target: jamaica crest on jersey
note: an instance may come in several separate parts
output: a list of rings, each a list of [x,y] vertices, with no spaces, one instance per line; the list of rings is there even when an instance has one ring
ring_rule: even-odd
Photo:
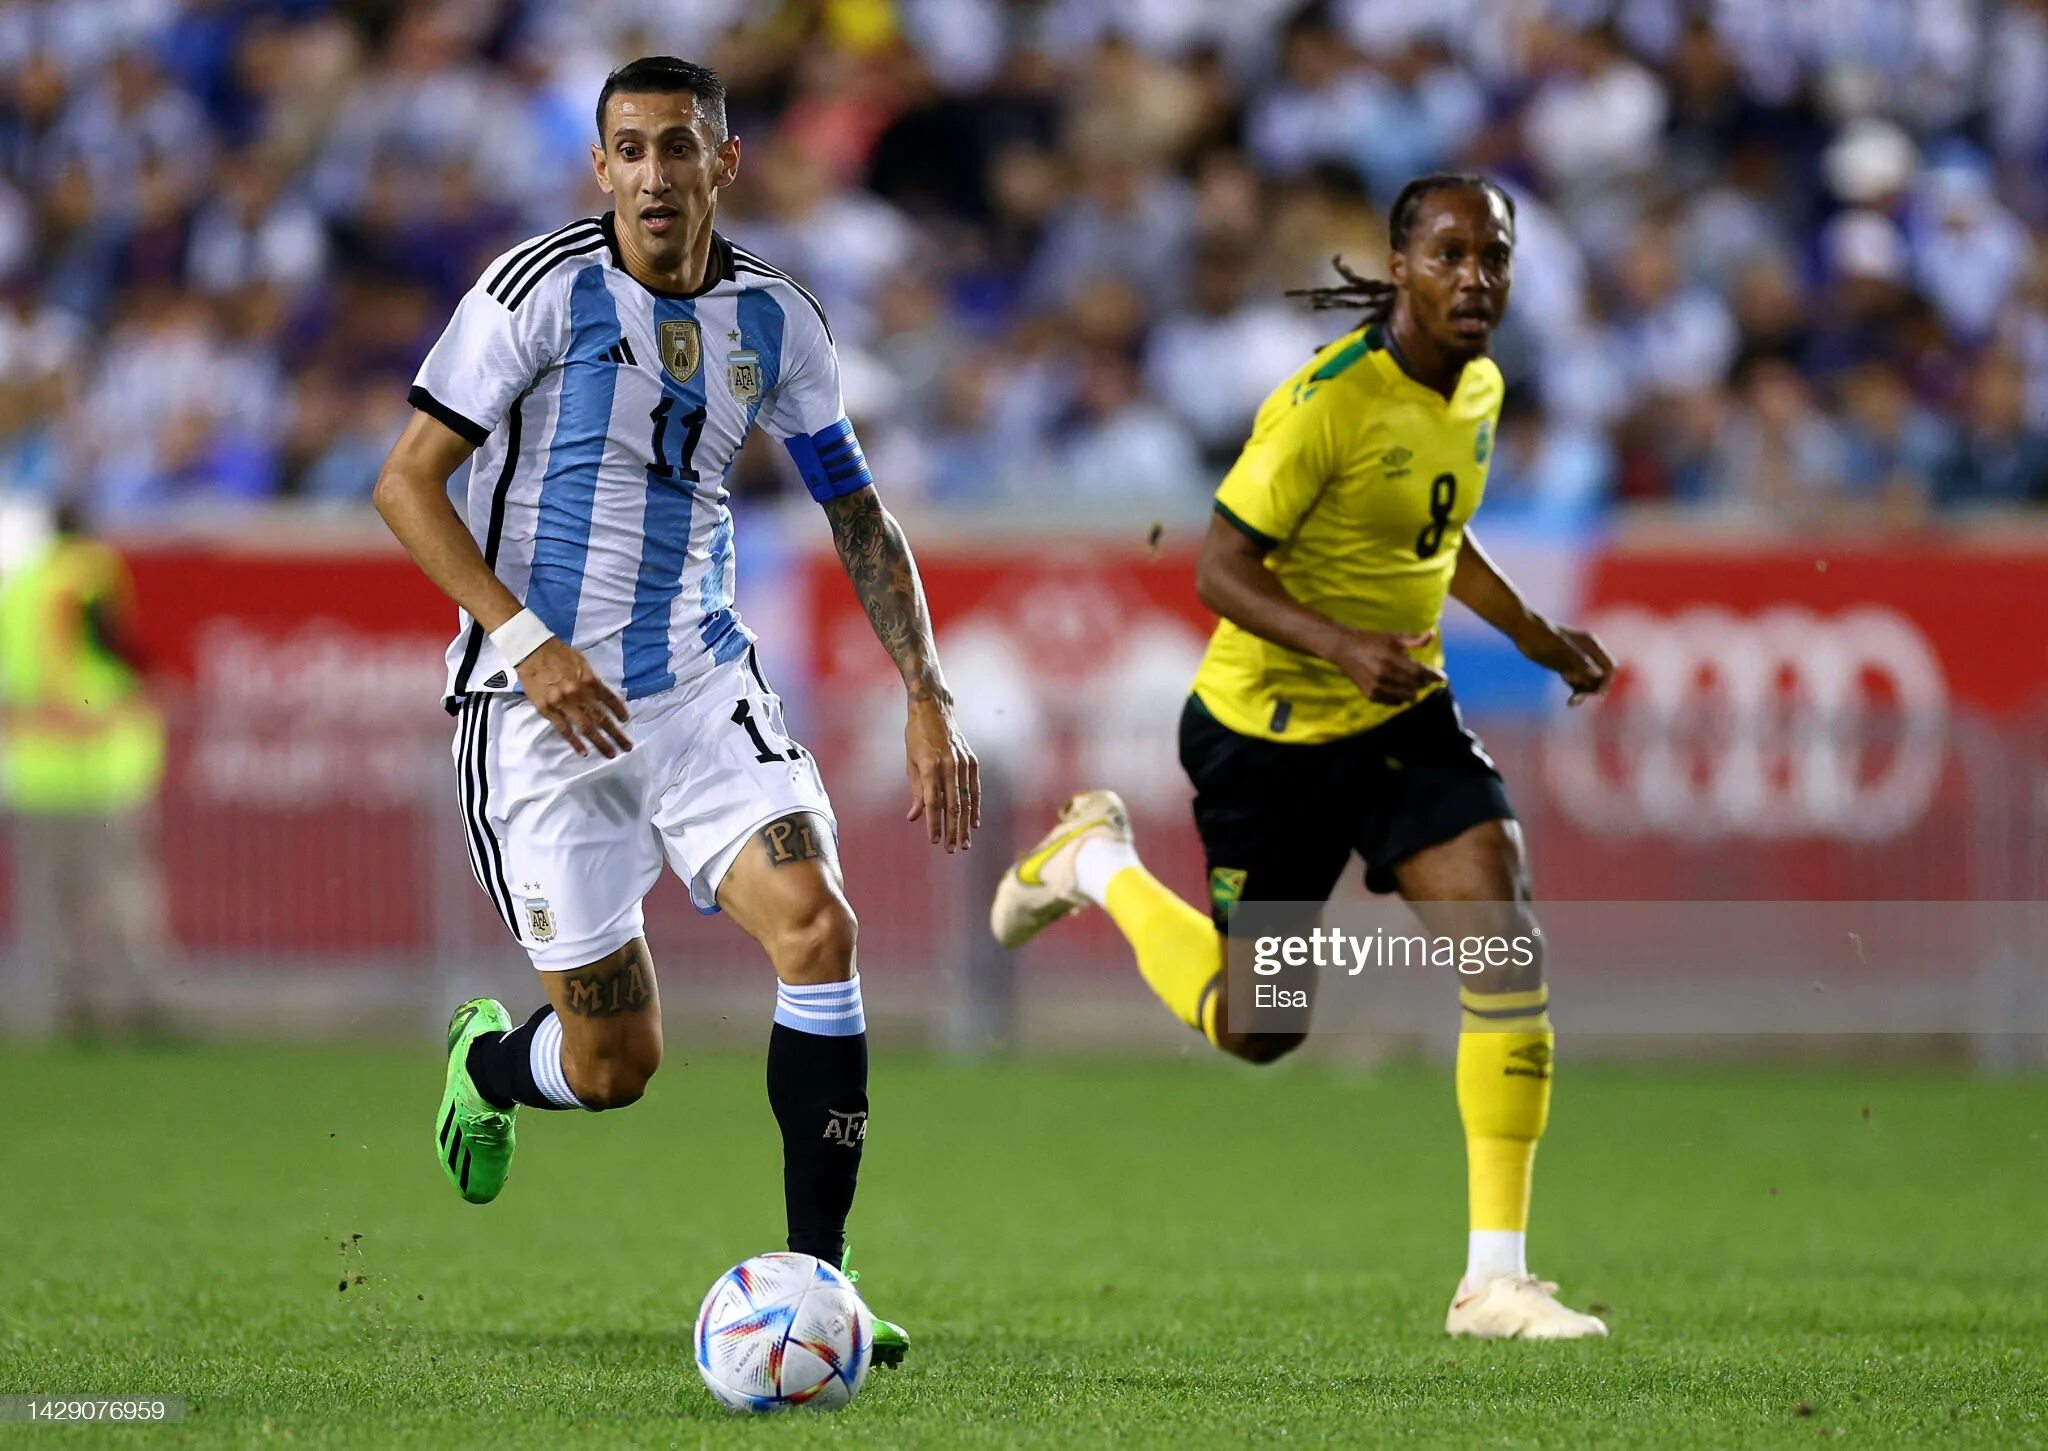
[[[664,370],[678,383],[686,383],[697,374],[702,358],[702,345],[700,327],[693,319],[663,321],[658,328],[658,343]]]

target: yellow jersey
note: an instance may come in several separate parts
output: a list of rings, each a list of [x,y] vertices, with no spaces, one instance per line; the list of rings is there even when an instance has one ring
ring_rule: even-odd
[[[1497,366],[1484,356],[1468,362],[1450,399],[1406,375],[1377,327],[1329,343],[1267,398],[1256,417],[1253,434],[1216,493],[1215,511],[1268,549],[1264,563],[1298,602],[1345,625],[1368,631],[1418,633],[1438,627],[1467,521],[1480,506],[1505,384]],[[1323,742],[1369,730],[1407,707],[1375,704],[1333,665],[1257,637],[1224,619],[1212,635],[1192,688],[1203,705],[1223,725],[1246,736],[1295,743]],[[1440,638],[1415,657],[1441,670],[1443,658]]]

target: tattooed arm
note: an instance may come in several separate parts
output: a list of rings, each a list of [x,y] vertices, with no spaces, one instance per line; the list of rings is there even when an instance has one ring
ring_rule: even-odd
[[[894,659],[909,696],[906,747],[911,800],[907,821],[926,820],[930,841],[965,850],[979,821],[979,763],[957,728],[952,697],[940,669],[923,589],[903,531],[870,486],[824,504],[838,553],[878,638]]]

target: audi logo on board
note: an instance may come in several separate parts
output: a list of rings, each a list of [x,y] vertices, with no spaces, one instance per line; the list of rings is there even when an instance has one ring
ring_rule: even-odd
[[[1859,841],[1885,841],[1915,826],[1933,800],[1945,761],[1949,695],[1940,660],[1915,623],[1888,607],[1862,606],[1828,614],[1789,604],[1746,614],[1711,604],[1662,615],[1637,607],[1612,607],[1596,615],[1591,624],[1622,668],[1613,693],[1596,707],[1562,713],[1544,748],[1545,777],[1560,807],[1581,827],[1605,833],[1651,832],[1690,839],[1819,835]]]

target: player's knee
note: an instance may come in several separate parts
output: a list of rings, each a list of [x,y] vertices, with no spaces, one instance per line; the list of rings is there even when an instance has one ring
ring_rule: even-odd
[[[1271,1064],[1299,1048],[1306,1039],[1306,1033],[1251,1033],[1241,1034],[1223,1033],[1218,1036],[1218,1046],[1227,1052],[1247,1062],[1259,1065]]]
[[[771,942],[771,955],[778,977],[787,984],[800,985],[845,981],[853,975],[858,931],[857,919],[844,901],[831,897],[786,923]]]
[[[586,1108],[602,1111],[630,1106],[643,1096],[662,1059],[662,1042],[658,1031],[651,1034],[635,1034],[629,1041],[607,1046],[607,1050],[578,1059],[570,1075],[576,1096]]]
[[[616,1059],[598,1059],[585,1066],[574,1086],[577,1097],[586,1108],[601,1111],[624,1108],[638,1101],[644,1094],[654,1069],[642,1060]]]

